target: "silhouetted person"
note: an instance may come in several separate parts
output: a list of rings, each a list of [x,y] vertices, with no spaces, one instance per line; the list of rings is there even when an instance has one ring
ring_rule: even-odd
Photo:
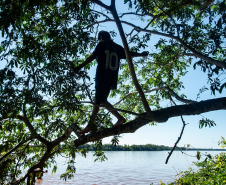
[[[83,67],[91,62],[96,58],[98,63],[96,71],[95,86],[96,91],[95,94],[94,104],[93,108],[92,115],[88,124],[83,130],[78,133],[83,134],[91,131],[93,126],[95,127],[94,121],[97,114],[99,110],[99,106],[95,106],[101,104],[107,108],[118,120],[113,126],[118,126],[126,122],[125,118],[115,111],[108,109],[108,107],[113,108],[113,107],[107,100],[109,94],[111,89],[116,89],[117,87],[118,73],[119,69],[120,59],[126,59],[125,51],[123,47],[117,44],[112,41],[109,33],[105,31],[99,31],[98,38],[99,42],[96,47],[94,51],[82,64],[72,70],[76,73]],[[148,51],[140,53],[130,52],[132,57],[144,56],[148,56]]]

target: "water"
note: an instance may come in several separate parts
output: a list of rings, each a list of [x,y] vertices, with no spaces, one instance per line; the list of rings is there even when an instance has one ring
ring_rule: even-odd
[[[166,183],[173,182],[176,176],[180,171],[186,170],[190,167],[195,167],[192,165],[192,161],[197,161],[197,159],[193,157],[187,156],[178,151],[175,151],[169,160],[168,164],[164,164],[166,159],[169,151],[106,151],[105,154],[108,160],[103,162],[94,162],[95,158],[93,156],[94,152],[90,151],[85,159],[82,155],[77,155],[76,160],[76,173],[73,179],[66,180],[66,182],[60,179],[60,174],[64,173],[66,169],[67,165],[63,162],[65,158],[61,157],[57,157],[58,170],[55,174],[51,175],[51,169],[49,169],[49,172],[44,174],[42,180],[36,180],[36,185],[54,185],[58,184],[89,185],[113,185],[117,184],[118,185],[139,184],[141,185],[160,184],[160,180]],[[196,155],[196,151],[187,151],[186,153],[194,156]],[[211,155],[214,155],[221,152],[218,151],[208,151]]]

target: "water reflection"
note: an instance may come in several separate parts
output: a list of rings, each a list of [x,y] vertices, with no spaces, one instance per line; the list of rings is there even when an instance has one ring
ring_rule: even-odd
[[[108,160],[102,163],[98,162],[94,162],[95,157],[93,157],[94,152],[89,152],[86,159],[79,155],[76,158],[76,173],[73,178],[66,181],[60,180],[60,174],[64,173],[67,166],[66,166],[62,157],[57,158],[58,164],[58,169],[57,173],[52,175],[50,168],[48,173],[44,173],[42,180],[37,178],[36,183],[38,185],[73,184],[73,185],[77,184],[82,185],[82,184],[93,185],[110,185],[115,184],[119,185],[138,184],[160,184],[159,180],[162,180],[164,182],[172,182],[179,170],[186,170],[190,167],[192,167],[192,161],[196,161],[196,159],[182,154],[178,151],[174,152],[166,166],[165,161],[168,154],[168,151],[116,151],[112,152],[108,151],[104,153],[107,156]],[[188,155],[196,155],[196,151],[188,151]],[[218,152],[211,151],[212,156],[220,152]]]

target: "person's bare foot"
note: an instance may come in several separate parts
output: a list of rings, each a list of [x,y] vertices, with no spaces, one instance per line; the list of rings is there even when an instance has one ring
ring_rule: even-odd
[[[126,122],[125,118],[122,118],[118,120],[112,127],[118,126],[121,125]]]

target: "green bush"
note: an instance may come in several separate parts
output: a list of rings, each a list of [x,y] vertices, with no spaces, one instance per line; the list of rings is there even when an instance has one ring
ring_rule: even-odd
[[[168,184],[171,185],[221,185],[225,185],[226,183],[226,153],[224,152],[223,152],[212,157],[209,153],[206,157],[204,161],[193,162],[193,164],[199,169],[193,170],[195,169],[190,168],[186,171],[182,172],[182,171],[178,174],[178,178],[176,178],[175,182]],[[221,138],[218,143],[219,146],[220,144],[222,148],[226,147],[226,141],[224,137],[221,137]],[[197,159],[200,160],[201,155],[199,151],[197,153]],[[160,180],[161,185],[165,185],[165,183],[164,183]]]
[[[188,185],[215,185],[221,185],[226,184],[226,155],[224,152],[217,155],[212,158],[211,156],[207,157],[204,161],[200,162],[193,162],[198,168],[198,170],[191,169],[191,168],[187,171],[182,172],[177,176],[180,176],[178,180],[177,178],[175,183],[171,183],[171,185],[174,184],[181,185],[179,184]]]

